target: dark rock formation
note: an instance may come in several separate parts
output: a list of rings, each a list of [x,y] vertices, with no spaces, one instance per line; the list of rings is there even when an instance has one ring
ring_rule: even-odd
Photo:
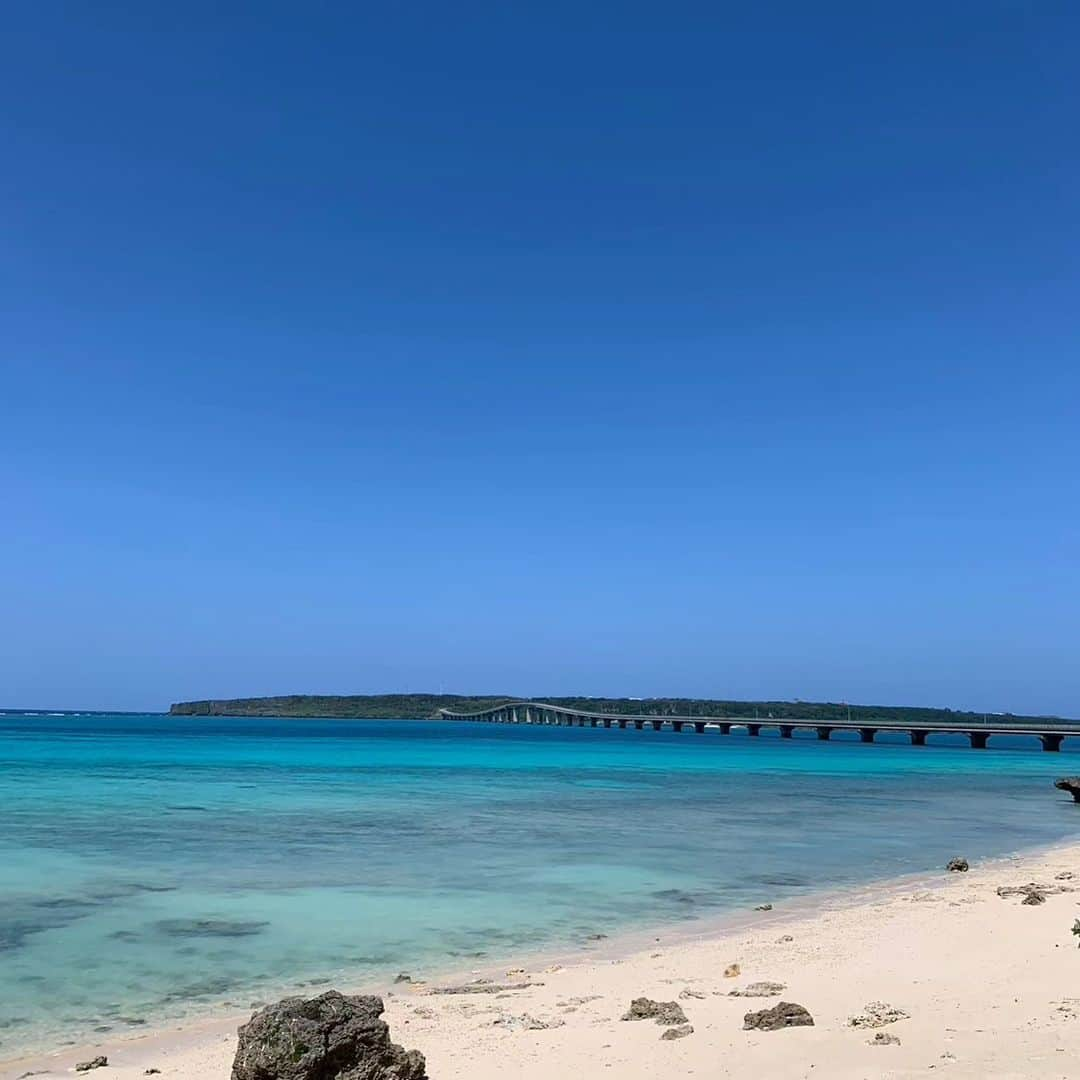
[[[1054,784],[1055,788],[1061,790],[1066,791],[1071,794],[1075,802],[1080,802],[1080,776],[1072,776],[1057,779]]]
[[[239,1044],[232,1070],[232,1080],[427,1080],[424,1056],[415,1051],[407,1051],[390,1041],[388,1025],[380,1018],[385,1006],[378,996],[346,996],[330,990],[314,999],[288,998],[257,1013],[239,1029]]]
[[[950,860],[946,867],[946,871],[957,872],[967,872],[969,869],[969,863],[964,857],[957,857]]]
[[[755,911],[765,912],[773,910],[773,905],[770,903],[765,903],[760,905],[759,905],[754,908]]]
[[[659,1002],[643,997],[632,1000],[630,1008],[620,1019],[624,1021],[633,1021],[649,1019],[654,1019],[658,1024],[666,1026],[682,1025],[687,1023],[687,1018],[682,1009],[677,1002]]]
[[[1034,890],[1027,893],[1021,903],[1022,905],[1031,906],[1035,906],[1040,905],[1046,902],[1046,896],[1042,893]]]
[[[670,1041],[683,1038],[693,1033],[694,1030],[691,1024],[683,1024],[683,1025],[668,1028],[661,1036],[661,1040],[666,1041]]]
[[[802,1006],[795,1003],[781,1002],[772,1008],[746,1014],[744,1018],[744,1030],[773,1031],[796,1026],[813,1026],[814,1022],[810,1013]]]
[[[108,1060],[106,1056],[97,1056],[91,1060],[79,1063],[75,1065],[75,1072],[84,1072],[108,1066]]]

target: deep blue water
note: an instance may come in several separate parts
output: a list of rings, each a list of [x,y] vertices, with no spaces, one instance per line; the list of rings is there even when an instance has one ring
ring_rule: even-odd
[[[541,945],[583,943],[589,934],[723,911],[889,875],[938,868],[953,854],[990,855],[1070,837],[1080,829],[1080,809],[1050,787],[1054,777],[1079,765],[1075,753],[1047,754],[1021,738],[989,750],[771,738],[433,722],[270,720],[149,716],[0,716],[0,1055],[168,1019],[331,981],[352,986],[396,972],[458,968]]]

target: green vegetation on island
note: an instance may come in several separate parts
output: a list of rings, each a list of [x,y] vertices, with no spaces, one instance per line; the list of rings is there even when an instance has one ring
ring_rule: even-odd
[[[174,715],[205,715],[271,717],[382,719],[421,719],[437,717],[441,708],[464,713],[486,710],[508,702],[530,700],[589,712],[674,717],[689,715],[722,718],[798,719],[822,723],[850,721],[868,723],[982,723],[985,714],[939,708],[789,701],[748,701],[676,698],[515,697],[511,695],[381,694],[373,695],[300,695],[193,701],[173,704],[169,712]],[[995,721],[1054,720],[1059,718],[994,713]]]

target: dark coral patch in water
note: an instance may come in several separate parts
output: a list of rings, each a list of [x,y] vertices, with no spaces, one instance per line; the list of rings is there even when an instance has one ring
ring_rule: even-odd
[[[157,921],[155,928],[172,937],[185,938],[199,937],[212,938],[231,938],[252,936],[260,933],[270,924],[264,921],[216,919],[189,919],[180,918]]]

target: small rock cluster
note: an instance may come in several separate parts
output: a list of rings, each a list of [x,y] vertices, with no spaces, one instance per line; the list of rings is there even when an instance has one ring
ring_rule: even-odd
[[[868,1002],[864,1009],[863,1013],[850,1017],[848,1021],[849,1025],[856,1028],[870,1029],[879,1028],[892,1023],[909,1018],[909,1014],[900,1009],[880,1001]]]
[[[777,996],[786,989],[785,984],[769,981],[760,981],[747,984],[745,987],[730,990],[728,996],[739,997],[768,997]]]
[[[1075,892],[1074,886],[1047,884],[1030,882],[1019,886],[999,886],[996,890],[997,895],[1002,899],[1018,896],[1022,897],[1021,903],[1030,906],[1039,905],[1045,902],[1047,896],[1067,892]]]

